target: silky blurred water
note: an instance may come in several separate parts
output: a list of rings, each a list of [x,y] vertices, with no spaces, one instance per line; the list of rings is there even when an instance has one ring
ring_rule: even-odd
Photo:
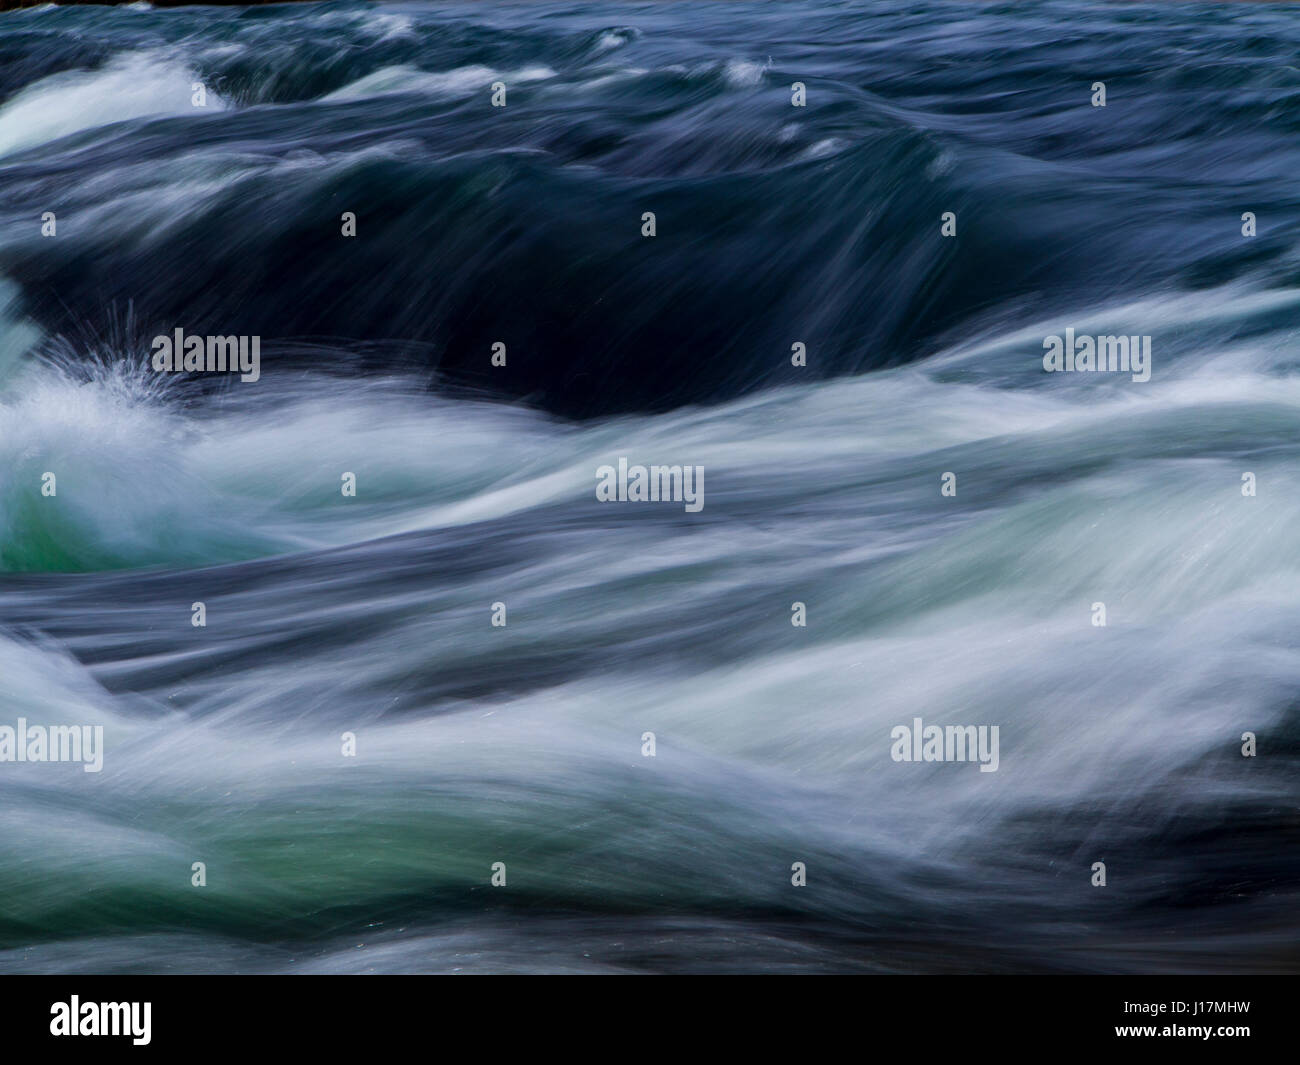
[[[1300,732],[1300,383],[1295,352],[1300,21],[1285,4],[745,4],[309,4],[245,9],[43,8],[0,15],[0,723],[103,725],[105,766],[0,763],[0,971],[1295,971]],[[259,382],[157,375],[148,368],[149,339],[176,329],[264,338]],[[622,458],[706,469],[705,508],[596,501],[596,469]],[[1152,336],[1152,378],[1042,372],[1044,337],[1077,332]],[[1000,767],[892,761],[890,731],[920,716],[927,724],[1000,726]],[[489,106],[492,82],[507,83],[508,107]]]

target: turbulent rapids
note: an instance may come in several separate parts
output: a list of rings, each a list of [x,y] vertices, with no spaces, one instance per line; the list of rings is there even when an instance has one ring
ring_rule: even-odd
[[[1300,196],[1300,19],[1288,5],[798,3],[299,4],[260,8],[40,8],[0,14],[0,724],[28,735],[101,736],[100,766],[0,757],[0,971],[1293,971],[1300,960]],[[257,340],[261,374],[156,372],[154,339]],[[1045,372],[1045,358],[1093,339],[1134,341],[1131,372]],[[684,473],[672,495],[636,506],[626,469]],[[971,746],[964,765],[928,757],[926,728]]]

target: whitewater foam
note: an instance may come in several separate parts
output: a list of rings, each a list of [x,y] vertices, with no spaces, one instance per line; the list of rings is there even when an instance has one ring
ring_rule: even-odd
[[[80,132],[156,116],[197,116],[226,109],[224,101],[213,91],[206,91],[206,107],[196,107],[192,102],[193,84],[198,78],[188,67],[155,53],[142,52],[116,57],[101,70],[62,72],[33,83],[0,107],[0,157]]]
[[[443,97],[464,97],[480,90],[486,92],[494,81],[504,81],[507,85],[544,80],[555,76],[555,71],[548,67],[539,65],[525,67],[511,72],[501,72],[482,65],[473,65],[442,72],[430,72],[406,64],[383,68],[322,97],[322,102],[350,101],[406,93]]]

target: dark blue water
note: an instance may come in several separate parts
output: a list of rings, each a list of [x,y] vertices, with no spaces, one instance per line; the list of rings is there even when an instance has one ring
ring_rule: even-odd
[[[45,7],[0,17],[0,721],[103,725],[105,768],[0,762],[0,970],[486,970],[1277,971],[1297,968],[1300,864],[1300,382],[1297,378],[1300,18],[1289,4],[655,3],[309,4],[251,8]],[[176,330],[263,338],[260,381],[152,373],[150,339]],[[596,470],[623,457],[706,468],[705,508],[599,504]],[[1000,768],[894,762],[890,731],[914,720],[1000,727]],[[1151,376],[1043,373],[1044,338],[1065,332],[1151,336]]]

